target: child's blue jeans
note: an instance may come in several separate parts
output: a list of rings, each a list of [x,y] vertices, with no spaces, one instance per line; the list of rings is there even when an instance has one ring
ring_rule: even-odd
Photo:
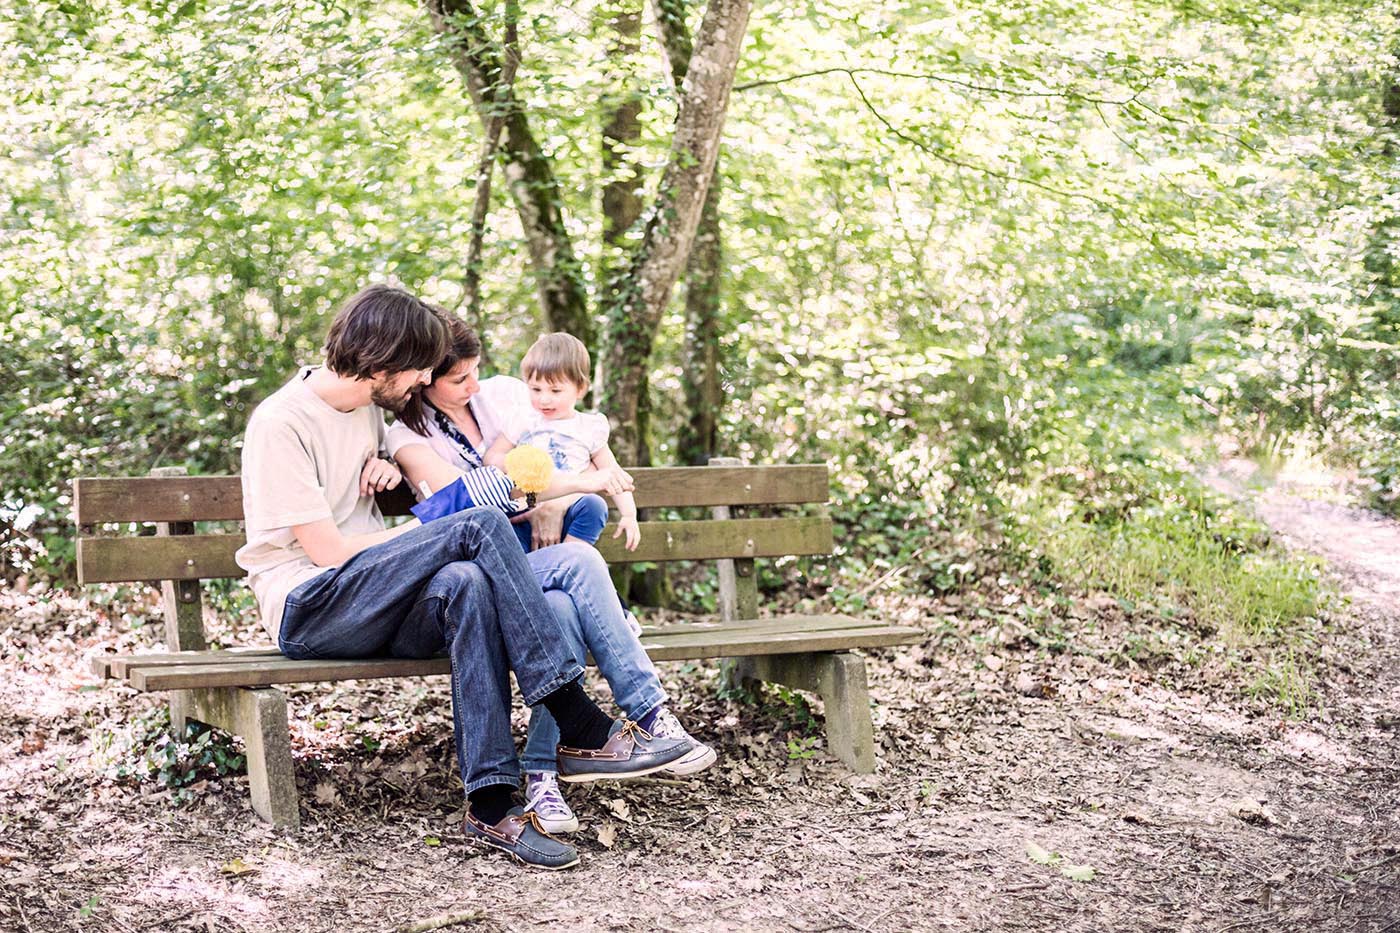
[[[563,520],[561,539],[571,536],[589,544],[596,544],[607,521],[608,509],[605,499],[596,494],[584,494],[566,510]],[[518,539],[526,553],[531,552],[532,533],[530,523],[523,521],[513,525]]]

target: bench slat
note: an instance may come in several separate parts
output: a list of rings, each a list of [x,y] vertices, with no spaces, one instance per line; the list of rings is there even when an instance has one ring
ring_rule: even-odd
[[[206,664],[254,663],[270,660],[283,660],[283,656],[278,648],[269,645],[243,648],[234,648],[222,650],[157,653],[109,657],[105,659],[107,676],[121,678],[128,676],[129,670],[135,667],[182,666]]]
[[[833,549],[831,519],[820,517],[652,522],[641,523],[642,542],[637,551],[627,552],[606,528],[598,546],[606,559],[616,562],[659,561],[825,554]],[[233,533],[163,537],[80,538],[77,543],[78,580],[85,583],[224,578],[246,575],[233,559],[236,551],[246,541],[243,534]]]
[[[134,655],[99,655],[91,658],[91,668],[96,675],[103,678],[125,677],[128,668],[137,665],[220,663],[228,663],[242,661],[254,661],[270,657],[278,659],[282,655],[274,645],[244,646],[216,650],[146,653]]]
[[[282,684],[448,674],[450,662],[445,658],[419,660],[381,659],[315,661],[292,661],[279,658],[223,664],[207,664],[131,666],[127,672],[134,688],[147,691],[227,686],[268,686]],[[823,631],[769,631],[757,630],[643,636],[642,643],[654,661],[686,660],[870,648],[913,643],[926,637],[920,629],[869,623],[862,626],[837,628]]]
[[[773,618],[725,622],[704,620],[645,626],[642,637],[649,640],[671,636],[719,633],[723,634],[760,631],[770,633],[813,632],[869,628],[875,623],[841,615],[794,615]],[[99,656],[92,659],[93,670],[100,676],[122,678],[134,667],[191,666],[214,664],[256,664],[270,660],[284,660],[279,650],[273,645],[264,645],[204,651],[162,652],[114,656]]]
[[[188,477],[121,477],[81,478],[74,480],[74,511],[77,525],[113,522],[147,522],[235,521],[243,518],[241,482],[239,476],[192,476]],[[826,502],[829,494],[827,466],[818,464],[722,467],[659,467],[630,469],[636,481],[635,499],[640,507],[656,507],[769,505]],[[406,494],[381,494],[380,506],[386,515],[406,515],[412,501]]]

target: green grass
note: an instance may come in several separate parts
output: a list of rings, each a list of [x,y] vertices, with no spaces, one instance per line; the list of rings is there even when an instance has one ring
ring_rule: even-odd
[[[1317,561],[1287,554],[1275,547],[1251,545],[1247,540],[1258,537],[1249,526],[1236,524],[1223,528],[1202,513],[1176,511],[1170,513],[1138,514],[1113,524],[1063,523],[1046,534],[1047,551],[1060,576],[1086,589],[1100,590],[1136,604],[1187,607],[1199,622],[1217,631],[1232,645],[1270,643],[1285,640],[1301,621],[1316,617],[1323,597]]]
[[[1184,616],[1193,619],[1203,638],[1221,645],[1242,665],[1243,692],[1283,708],[1290,715],[1302,715],[1313,699],[1306,647],[1327,598],[1317,559],[1290,554],[1269,541],[1266,530],[1228,504],[1201,496],[1137,509],[1113,520],[1092,522],[1062,516],[1044,519],[1037,530],[1042,550],[1059,580],[1079,590],[1112,594],[1142,623],[1163,622],[1175,633]],[[1154,650],[1174,650],[1186,661],[1205,655],[1173,639],[1149,639]],[[1128,641],[1139,635],[1130,629]]]

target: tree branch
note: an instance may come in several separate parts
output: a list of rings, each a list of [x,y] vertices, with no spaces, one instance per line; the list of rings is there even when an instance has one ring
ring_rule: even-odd
[[[865,74],[930,81],[949,84],[978,92],[1016,97],[1037,98],[1062,98],[1087,102],[1121,106],[1138,101],[1138,96],[1151,86],[1151,81],[1134,90],[1130,97],[1119,100],[1096,97],[1073,91],[1030,91],[1001,88],[936,74],[908,72],[868,67],[854,67],[835,66],[776,78],[757,80],[734,87],[735,92],[789,83],[793,81],[832,74],[843,74],[850,76]]]
[[[1105,199],[1090,194],[1060,188],[1008,172],[968,162],[941,152],[898,128],[874,106],[853,74],[848,74],[848,78],[867,110],[895,136],[931,156],[950,165],[1009,181],[1030,186],[1067,199],[1082,199],[1098,206],[1110,215],[1119,226],[1148,243],[1163,259],[1177,266],[1183,265],[1161,242],[1156,232],[1133,223],[1119,206]]]
[[[949,84],[978,92],[1012,97],[1045,99],[1057,98],[1092,104],[1123,107],[1138,106],[1164,122],[1193,126],[1189,121],[1165,113],[1142,100],[1141,95],[1151,87],[1155,80],[1148,80],[1134,89],[1129,97],[1121,99],[1102,98],[1070,90],[1034,91],[999,88],[941,75],[864,67],[835,66],[771,79],[764,79],[735,86],[735,92],[784,84],[802,79],[833,74],[844,74],[853,79],[856,75],[865,74],[930,81]],[[1210,124],[1199,124],[1211,133],[1227,139],[1257,154],[1262,151],[1235,134],[1218,128]]]

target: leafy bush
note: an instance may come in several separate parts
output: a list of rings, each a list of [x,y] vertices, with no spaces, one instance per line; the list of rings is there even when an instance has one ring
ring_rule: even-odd
[[[188,797],[187,788],[199,781],[244,772],[246,757],[237,750],[234,738],[223,732],[194,721],[188,722],[183,736],[176,738],[171,734],[168,707],[159,707],[130,723],[123,735],[115,737],[106,751],[111,763],[106,768],[107,776],[117,781],[152,782],[171,790],[175,800],[184,802]]]

